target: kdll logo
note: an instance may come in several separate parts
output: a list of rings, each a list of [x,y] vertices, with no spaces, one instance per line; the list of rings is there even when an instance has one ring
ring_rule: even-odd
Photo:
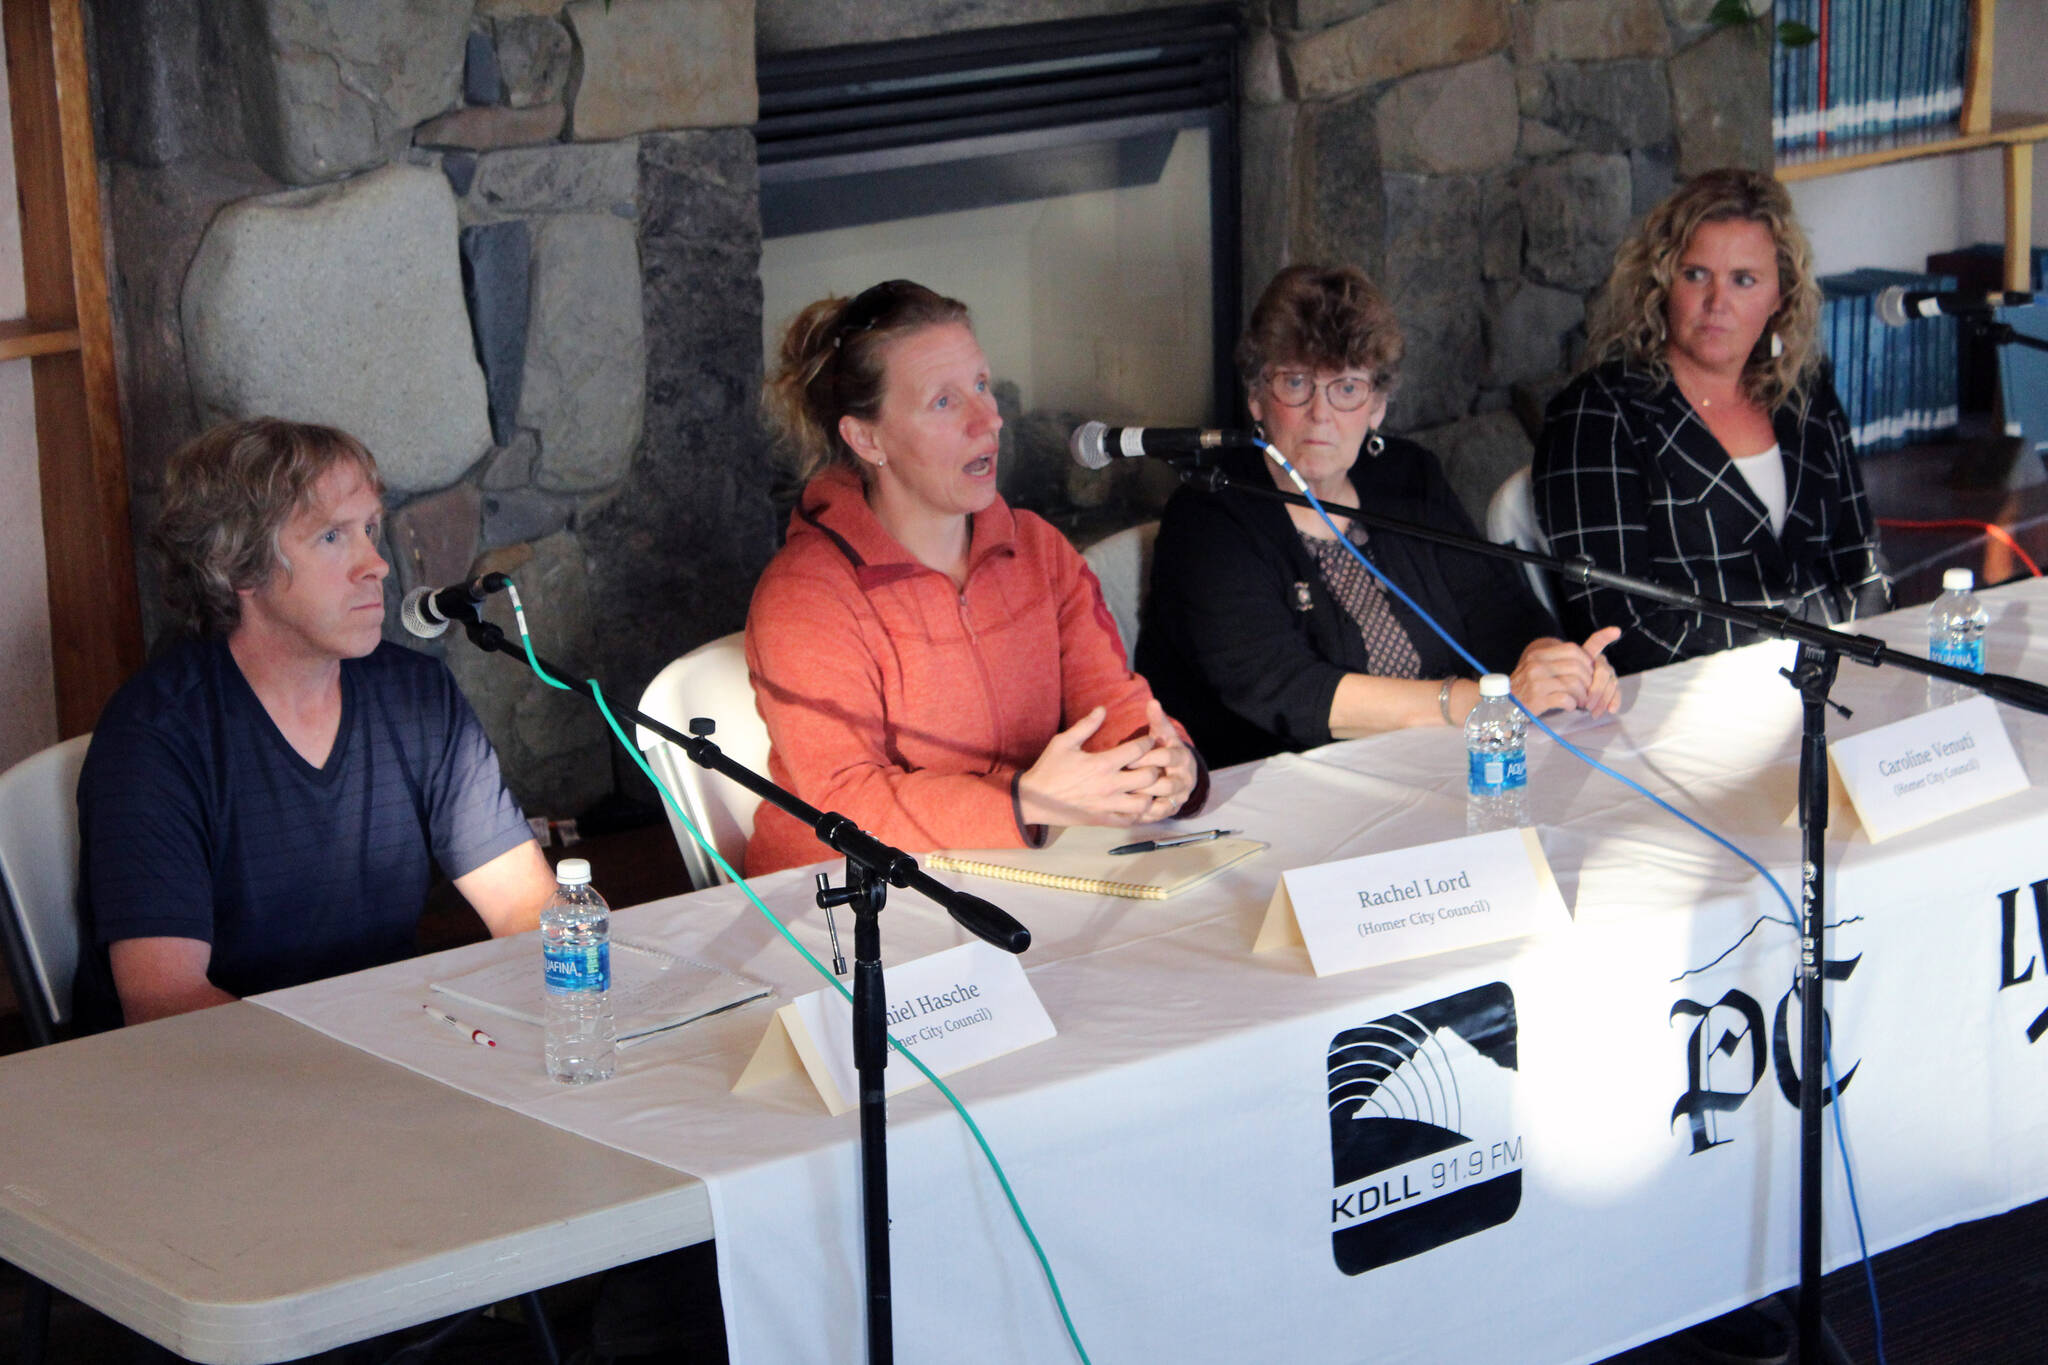
[[[1333,1170],[1332,1251],[1339,1270],[1354,1276],[1506,1222],[1520,1206],[1522,1139],[1511,1127],[1517,1029],[1512,991],[1498,981],[1345,1031],[1332,1038],[1327,1059]]]

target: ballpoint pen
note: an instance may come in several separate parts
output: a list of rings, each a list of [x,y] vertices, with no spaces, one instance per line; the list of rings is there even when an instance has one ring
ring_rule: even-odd
[[[469,1036],[470,1040],[479,1045],[494,1048],[498,1045],[491,1036],[436,1008],[432,1005],[423,1003],[422,1008],[429,1016],[444,1023]]]
[[[1134,854],[1205,842],[1237,834],[1237,830],[1216,829],[1202,832],[1159,839],[1148,840],[1122,845],[1108,850],[1111,855]]]

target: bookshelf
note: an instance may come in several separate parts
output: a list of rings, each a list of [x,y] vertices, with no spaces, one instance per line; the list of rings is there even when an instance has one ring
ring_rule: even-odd
[[[1995,115],[1990,108],[1997,0],[1970,0],[1970,32],[1962,110],[1956,123],[1869,138],[1845,140],[1780,156],[1773,172],[1781,182],[1792,183],[1915,159],[1946,156],[1991,147],[2003,149],[2005,212],[2005,288],[2024,291],[2030,287],[2034,145],[2048,138],[2048,113],[2011,113]]]

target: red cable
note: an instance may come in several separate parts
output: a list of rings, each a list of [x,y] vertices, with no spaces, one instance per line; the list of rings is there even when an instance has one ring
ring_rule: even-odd
[[[2042,570],[2005,528],[1994,523],[1968,519],[1913,520],[1909,519],[1878,518],[1879,528],[1914,530],[1969,528],[1978,530],[2006,545],[2011,550],[2034,577],[2043,577]]]

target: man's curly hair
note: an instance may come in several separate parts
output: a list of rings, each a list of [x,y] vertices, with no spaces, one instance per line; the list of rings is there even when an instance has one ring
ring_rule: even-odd
[[[201,636],[227,636],[241,622],[241,591],[261,586],[279,571],[291,572],[277,539],[292,515],[311,505],[315,485],[335,465],[352,461],[380,497],[384,487],[373,457],[357,439],[335,428],[271,418],[256,418],[217,425],[182,446],[168,462],[161,510],[150,540],[163,565],[163,594],[170,609]]]

